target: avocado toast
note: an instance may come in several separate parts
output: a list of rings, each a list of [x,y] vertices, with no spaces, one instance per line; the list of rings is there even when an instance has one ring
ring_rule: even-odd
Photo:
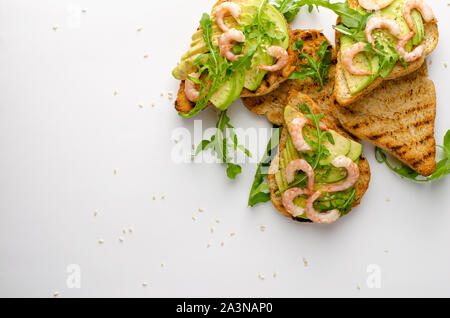
[[[338,60],[335,78],[335,96],[338,103],[344,106],[352,104],[375,89],[385,80],[396,79],[418,70],[423,64],[426,58],[434,49],[437,45],[439,36],[436,20],[431,11],[432,19],[426,21],[418,10],[414,9],[410,12],[415,27],[412,31],[406,22],[404,14],[405,6],[412,4],[411,0],[395,0],[389,5],[371,14],[359,5],[358,0],[349,0],[348,5],[362,16],[367,18],[365,35],[362,30],[355,34],[355,30],[347,28],[339,17],[336,29],[336,49],[338,53]],[[348,65],[345,61],[345,55],[360,42],[367,43],[366,48],[353,57],[353,66],[362,70],[368,70],[367,74],[352,74]],[[405,43],[403,57],[400,53],[399,44],[402,39],[411,37],[414,31],[414,36]],[[374,39],[374,49],[370,48],[368,37]],[[427,6],[424,0],[420,0],[423,6]],[[392,32],[398,32],[397,37],[392,35]],[[415,51],[417,56],[411,57]],[[393,30],[388,32],[388,26]],[[371,27],[372,24],[379,27]]]
[[[308,162],[314,170],[314,191],[319,192],[324,191],[314,204],[314,208],[321,216],[325,216],[331,210],[339,211],[339,217],[348,213],[359,204],[368,187],[370,180],[370,168],[368,162],[362,154],[362,146],[353,140],[349,136],[334,125],[332,121],[320,115],[321,111],[316,103],[306,95],[293,90],[289,94],[284,112],[285,124],[279,145],[278,153],[271,165],[269,172],[268,179],[271,195],[271,199],[275,207],[285,215],[298,221],[303,222],[331,223],[336,220],[322,219],[310,219],[307,207],[305,213],[297,215],[291,211],[293,207],[287,208],[285,200],[286,193],[297,187],[304,188],[308,187],[305,180],[311,181],[301,171],[292,182],[288,182],[287,170],[295,161],[304,160]],[[295,119],[306,115],[314,113],[320,121],[328,127],[327,134],[332,135],[323,143],[322,148],[326,149],[325,153],[317,154],[321,159],[316,161],[314,157],[317,153],[318,141],[311,123],[305,126],[303,132],[306,140],[312,145],[312,152],[299,152],[294,145],[294,138],[289,131]],[[324,189],[338,186],[347,182],[350,177],[350,173],[346,173],[345,169],[334,167],[335,160],[340,158],[351,160],[358,170],[358,178],[346,190],[329,193]],[[301,209],[308,206],[308,202],[314,194],[302,195],[295,197],[293,204]]]
[[[204,14],[197,32],[193,35],[190,50],[181,57],[181,61],[172,73],[175,78],[181,81],[174,108],[184,117],[191,117],[195,115],[207,106],[214,105],[221,110],[225,110],[240,96],[258,96],[269,93],[278,87],[294,70],[295,55],[291,47],[292,32],[283,15],[265,0],[220,0],[214,6],[211,15]],[[197,98],[190,97],[192,90],[197,90]],[[278,49],[278,56],[270,51],[271,47]],[[281,67],[275,68],[276,64]]]

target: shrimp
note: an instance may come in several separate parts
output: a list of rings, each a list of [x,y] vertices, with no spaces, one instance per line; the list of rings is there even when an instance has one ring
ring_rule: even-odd
[[[322,191],[318,191],[314,193],[314,194],[310,196],[306,202],[306,206],[305,209],[306,215],[312,222],[317,223],[322,223],[329,224],[333,223],[340,218],[340,211],[336,209],[330,211],[326,213],[321,213],[315,210],[314,205],[313,207],[314,202],[322,196]]]
[[[416,60],[422,56],[424,52],[424,48],[422,44],[416,47],[413,51],[409,52],[406,51],[404,47],[408,42],[415,34],[414,32],[410,32],[409,34],[399,40],[396,49],[397,53],[398,53],[404,57],[405,62],[412,62]]]
[[[309,190],[305,189],[303,189],[296,187],[298,188],[292,188],[284,192],[282,196],[282,201],[283,205],[288,212],[289,213],[294,217],[300,216],[304,214],[305,210],[305,209],[299,206],[295,205],[294,200],[297,197],[304,194],[309,194]]]
[[[390,5],[394,0],[385,0],[381,1],[369,0],[359,0],[359,5],[363,8],[370,11],[374,11],[382,9]]]
[[[295,147],[299,152],[303,152],[312,150],[312,149],[305,140],[303,136],[303,132],[302,132],[304,127],[309,121],[306,117],[302,116],[295,118],[291,123],[289,130],[293,143]],[[319,128],[324,131],[329,130],[327,126],[321,122],[319,124]]]
[[[231,61],[236,61],[240,55],[235,55],[232,50],[233,46],[233,42],[245,42],[245,36],[242,31],[237,31],[239,30],[233,28],[222,34],[219,40],[220,54],[226,58]]]
[[[328,192],[337,192],[344,191],[348,189],[354,185],[359,178],[360,174],[360,170],[357,164],[355,163],[348,157],[342,155],[337,157],[332,161],[332,165],[338,168],[346,168],[348,175],[344,182],[340,184],[332,185],[327,187],[325,191]]]
[[[328,223],[326,224],[334,223],[340,216],[340,211],[336,209],[330,211],[326,213],[321,213],[315,210],[313,205],[315,201],[321,197],[323,192],[337,192],[344,191],[348,189],[354,185],[359,178],[360,174],[359,167],[349,158],[345,156],[337,156],[332,162],[333,166],[340,168],[346,168],[348,172],[347,179],[343,183],[329,186],[316,192],[311,196],[307,200],[305,209],[306,215],[309,219],[315,223]]]
[[[393,20],[385,17],[379,16],[371,18],[368,20],[365,30],[365,34],[368,41],[368,42],[372,44],[374,49],[376,50],[375,45],[375,39],[373,35],[373,31],[377,29],[388,29],[391,34],[396,37],[399,38],[401,37],[401,30],[399,25]]]
[[[267,53],[271,56],[272,56],[278,59],[276,63],[270,66],[268,65],[260,65],[256,67],[259,69],[261,69],[269,72],[273,72],[278,71],[282,69],[287,65],[289,61],[289,57],[288,53],[284,48],[277,46],[271,46],[271,47],[267,49]]]
[[[187,98],[192,102],[197,102],[199,97],[199,90],[196,88],[196,84],[194,82],[187,78],[185,81],[185,86],[184,91]],[[193,73],[188,76],[198,79],[200,77],[198,73]]]
[[[372,74],[369,70],[358,68],[358,67],[354,65],[353,60],[355,56],[361,52],[365,51],[367,43],[362,42],[358,42],[349,47],[342,55],[343,62],[348,72],[355,75],[368,75]]]
[[[215,19],[216,17],[216,22],[219,27],[223,32],[227,32],[230,30],[224,21],[225,16],[231,15],[239,24],[239,17],[241,13],[241,9],[240,6],[233,2],[227,2],[223,3],[217,7],[216,12]]]
[[[309,163],[303,159],[298,159],[291,161],[288,165],[285,170],[285,173],[286,179],[288,183],[292,183],[294,181],[295,177],[295,172],[300,170],[304,172],[305,172],[308,177],[308,186],[307,188],[308,192],[312,192],[314,188],[315,175],[313,169]]]
[[[422,0],[407,0],[405,4],[404,3],[403,14],[405,19],[409,27],[413,32],[414,35],[415,33],[415,24],[411,16],[411,12],[413,9],[417,9],[421,14],[424,21],[426,22],[430,22],[434,20],[435,18],[434,14],[430,6]]]

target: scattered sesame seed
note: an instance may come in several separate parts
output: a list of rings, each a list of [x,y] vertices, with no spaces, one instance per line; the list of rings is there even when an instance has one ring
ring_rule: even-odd
[[[195,150],[195,144],[192,144],[192,149]]]
[[[152,197],[153,200],[156,200],[156,196],[154,194]]]
[[[114,168],[114,175],[117,175],[118,169],[116,168]]]
[[[450,6],[450,2],[449,3],[448,1],[447,6]]]
[[[192,220],[195,221],[198,219],[194,216],[192,216]]]
[[[391,201],[390,197],[387,197],[386,200],[386,202],[390,202]]]
[[[54,297],[58,297],[59,296],[59,292],[57,291],[56,290],[53,294]]]
[[[161,92],[160,95],[162,98],[164,96],[164,92]]]
[[[163,267],[166,265],[163,263],[161,263],[160,266]]]
[[[445,61],[443,64],[446,69],[448,66],[448,65]]]
[[[236,233],[235,232],[231,232],[230,235],[232,237],[236,235]]]
[[[142,286],[145,287],[149,286],[148,285],[148,283],[146,282],[142,282]]]
[[[273,274],[273,278],[276,278],[277,276],[277,272],[274,272]]]
[[[222,247],[224,246],[224,242],[222,241],[220,244],[221,248]]]
[[[124,238],[123,237],[119,237],[119,241],[122,242],[124,241]]]
[[[55,31],[58,30],[58,26],[54,26],[51,28]]]
[[[104,244],[104,240],[103,239],[99,239],[98,242],[100,244]]]
[[[144,58],[148,58],[150,56],[148,54],[144,54]]]
[[[143,29],[143,27],[138,27],[137,30],[139,32],[141,32]]]
[[[98,214],[98,210],[94,210],[93,214],[95,215],[93,216],[97,216]]]
[[[152,102],[152,107],[155,107],[156,105],[156,103],[154,102]]]
[[[261,227],[260,225],[260,229],[263,233],[266,229],[266,226],[262,225]]]
[[[113,93],[114,95],[114,96],[118,95],[118,91],[116,90],[115,89]]]
[[[165,199],[166,197],[165,193],[164,195],[161,196],[161,199]]]
[[[215,231],[214,227],[211,227],[210,230],[211,233],[214,233],[214,229]]]
[[[129,227],[128,231],[130,232],[128,233],[133,233],[134,229],[131,227]]]
[[[357,284],[356,287],[357,290],[361,290],[361,288],[359,284]]]
[[[211,243],[208,242],[207,244],[207,248],[210,248],[211,247]]]
[[[304,256],[303,258],[303,262],[305,267],[308,267],[308,261]]]
[[[198,211],[199,212],[201,213],[205,211],[201,208],[199,208]]]
[[[142,104],[138,104],[138,107],[142,109],[143,107],[143,105]]]
[[[220,219],[216,219],[215,223],[216,222],[218,225],[220,223]]]
[[[388,249],[384,249],[385,254],[386,253],[389,253],[389,250]]]
[[[258,278],[261,280],[264,280],[265,279],[264,275],[260,274],[258,274]]]
[[[126,228],[122,228],[122,233],[125,234],[126,234]]]
[[[82,9],[81,11],[82,13],[86,13],[87,11],[87,9]]]

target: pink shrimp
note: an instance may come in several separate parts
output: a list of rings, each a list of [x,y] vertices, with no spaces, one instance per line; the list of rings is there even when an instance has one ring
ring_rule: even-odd
[[[322,196],[322,191],[317,191],[311,196],[310,196],[306,202],[306,206],[305,209],[306,215],[312,222],[317,223],[322,223],[329,224],[333,223],[340,218],[340,211],[336,209],[330,211],[326,213],[321,213],[315,210],[314,205],[313,207],[314,202]]]
[[[348,189],[354,185],[359,178],[360,172],[358,165],[351,160],[351,159],[347,157],[342,155],[337,157],[332,161],[332,165],[338,168],[346,168],[348,175],[346,179],[342,184],[332,185],[326,188],[325,192],[337,192],[344,191]]]
[[[341,168],[346,168],[348,172],[347,179],[343,183],[336,185],[332,185],[318,191],[308,198],[305,209],[306,215],[309,219],[315,223],[328,223],[326,224],[334,223],[340,216],[340,211],[336,209],[330,211],[326,213],[321,213],[315,210],[314,206],[314,202],[321,197],[323,192],[337,192],[344,191],[348,189],[354,185],[359,178],[360,174],[359,167],[349,158],[345,156],[339,156],[334,159],[332,163],[334,167]]]
[[[295,177],[295,172],[300,170],[301,171],[305,172],[308,177],[308,186],[307,188],[308,192],[312,192],[314,188],[315,175],[313,169],[309,163],[303,159],[298,159],[291,161],[288,165],[285,170],[285,173],[286,179],[288,183],[292,183],[294,181]]]
[[[394,36],[398,38],[401,37],[401,30],[399,26],[394,20],[385,17],[379,16],[375,16],[377,17],[370,18],[367,23],[365,30],[365,34],[368,41],[368,42],[372,44],[375,50],[375,39],[373,35],[373,31],[377,29],[388,29],[390,33]]]
[[[294,203],[294,199],[299,196],[305,194],[309,194],[309,192],[307,189],[295,188],[291,188],[283,193],[282,197],[282,201],[283,205],[288,212],[289,213],[294,217],[300,216],[304,214],[305,210],[305,209],[299,206],[298,206]]]
[[[434,14],[430,6],[422,0],[407,0],[404,5],[403,12],[404,17],[410,29],[411,29],[414,35],[416,31],[415,28],[415,24],[411,16],[411,12],[413,9],[417,9],[421,14],[424,21],[426,22],[430,22],[434,20],[435,18]]]
[[[196,87],[196,85],[194,82],[187,78],[185,81],[185,86],[184,91],[187,98],[192,102],[197,102],[199,97],[199,91]],[[193,73],[188,76],[198,79],[199,78],[199,74],[197,73]]]
[[[399,40],[396,49],[397,53],[398,53],[404,57],[405,62],[412,62],[418,59],[422,56],[424,52],[424,48],[422,44],[416,47],[413,51],[409,52],[405,51],[405,46],[411,38],[415,35],[414,32],[410,32],[409,34]]]
[[[361,52],[365,51],[367,43],[362,42],[358,42],[349,47],[348,49],[343,52],[342,57],[344,65],[348,72],[355,75],[368,75],[372,74],[369,70],[358,68],[358,67],[354,65],[353,60],[355,56]]]
[[[365,9],[370,11],[374,11],[382,9],[390,5],[394,0],[385,0],[381,1],[369,0],[359,0],[359,3],[361,7]]]
[[[237,55],[233,53],[232,49],[234,45],[233,42],[245,42],[245,36],[243,32],[239,31],[236,29],[231,29],[226,32],[222,34],[219,40],[220,54],[226,58],[231,61],[236,61],[240,55]]]
[[[225,2],[218,6],[216,10],[216,22],[220,29],[224,32],[226,32],[230,30],[224,21],[225,16],[232,15],[239,24],[239,17],[241,13],[241,9],[240,6],[233,2]]]
[[[284,48],[277,46],[271,46],[271,47],[267,49],[267,53],[271,56],[277,58],[277,62],[275,64],[268,66],[270,65],[260,65],[256,67],[259,69],[261,69],[269,72],[273,72],[278,71],[282,69],[287,65],[289,61],[289,57],[288,53]]]
[[[305,140],[303,136],[303,132],[302,132],[304,127],[310,120],[303,116],[299,116],[301,117],[296,117],[291,123],[289,129],[290,134],[292,138],[293,143],[295,147],[299,152],[303,152],[312,150],[312,149]],[[327,126],[321,122],[319,124],[319,128],[324,131],[329,130]]]

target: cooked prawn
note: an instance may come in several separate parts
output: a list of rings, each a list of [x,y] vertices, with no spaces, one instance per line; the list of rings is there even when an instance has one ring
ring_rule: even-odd
[[[240,55],[237,55],[233,53],[232,49],[234,45],[234,42],[245,42],[245,36],[242,31],[233,28],[222,34],[219,40],[219,42],[220,54],[230,61],[236,61]]]
[[[272,46],[267,49],[267,54],[268,54],[273,57],[277,58],[277,62],[275,64],[268,66],[270,65],[260,65],[256,67],[259,69],[261,69],[269,72],[273,72],[278,71],[282,69],[287,65],[289,61],[289,57],[288,53],[284,48],[277,46]]]
[[[306,202],[306,206],[305,209],[306,215],[312,222],[317,223],[322,223],[329,224],[333,223],[340,218],[340,211],[336,209],[330,211],[326,213],[321,213],[315,210],[314,205],[313,207],[314,202],[322,196],[322,191],[318,191],[311,195]]]
[[[337,157],[332,161],[332,165],[338,168],[346,168],[348,175],[344,182],[340,184],[328,186],[325,191],[328,192],[337,192],[344,191],[348,189],[354,185],[359,178],[360,174],[360,170],[357,164],[353,162],[350,158],[342,155]]]
[[[368,75],[372,74],[369,70],[363,69],[358,67],[354,65],[353,60],[357,54],[366,50],[365,46],[366,48],[367,43],[363,42],[358,42],[349,47],[348,49],[343,52],[342,57],[344,65],[348,72],[355,75]]]
[[[301,171],[305,172],[308,178],[308,184],[307,189],[310,193],[311,192],[313,191],[314,187],[315,176],[313,168],[311,166],[306,160],[302,159],[297,159],[292,161],[286,166],[285,173],[286,179],[288,183],[292,183],[294,181],[295,177],[295,172],[300,170]]]
[[[304,214],[305,210],[305,209],[299,206],[298,206],[294,203],[294,199],[299,196],[305,194],[309,194],[309,192],[307,189],[303,189],[296,187],[298,188],[292,188],[284,192],[282,196],[282,201],[283,205],[288,212],[289,213],[294,217],[300,216]]]
[[[376,17],[370,18],[367,23],[365,30],[365,34],[368,41],[368,42],[372,44],[375,50],[375,39],[373,35],[373,31],[377,29],[388,29],[391,34],[396,37],[399,38],[401,37],[401,30],[399,25],[393,20],[385,17],[379,16]]]
[[[382,9],[390,5],[394,0],[385,0],[381,1],[369,0],[359,0],[359,3],[361,7],[367,10],[374,11]]]
[[[409,52],[405,51],[405,46],[408,42],[415,34],[414,32],[410,32],[409,34],[399,40],[396,49],[397,53],[398,53],[403,56],[405,62],[412,62],[416,60],[422,56],[424,52],[424,48],[422,44],[416,47],[413,51]]]
[[[196,87],[196,84],[188,78],[185,81],[185,86],[184,91],[187,98],[192,102],[197,102],[199,97],[199,91]],[[199,74],[197,73],[193,73],[188,75],[193,78],[199,79]]]
[[[312,149],[306,141],[303,136],[303,130],[304,126],[311,121],[304,116],[299,116],[294,119],[290,125],[289,130],[293,143],[295,147],[299,152],[303,152],[312,150]],[[319,128],[322,130],[328,130],[327,126],[321,122],[319,124]]]
[[[415,28],[415,24],[411,16],[411,12],[413,9],[417,9],[421,14],[424,21],[426,22],[430,22],[434,20],[435,18],[434,14],[430,6],[422,0],[407,0],[404,5],[403,12],[404,17],[409,27],[413,32],[414,35],[416,31]]]
[[[240,6],[233,2],[225,2],[223,3],[217,7],[215,16],[216,18],[216,22],[220,29],[224,32],[226,32],[230,30],[224,21],[225,16],[232,15],[239,24],[239,17],[241,13],[241,9]]]

